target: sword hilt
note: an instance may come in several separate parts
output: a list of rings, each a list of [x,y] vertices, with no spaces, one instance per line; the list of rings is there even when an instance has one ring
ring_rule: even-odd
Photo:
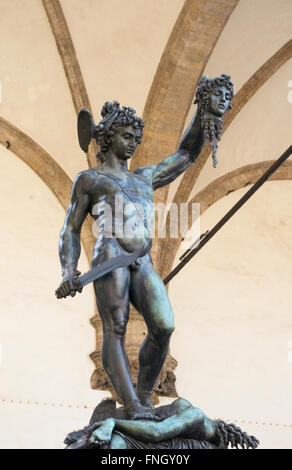
[[[80,276],[80,271],[76,271],[73,276],[71,280],[66,280],[64,284],[63,281],[60,286],[55,290],[55,294],[57,298],[58,299],[65,298],[69,296],[69,295],[73,297],[76,295],[76,292],[82,292],[82,288],[83,288],[82,284],[81,284],[78,276]],[[63,289],[65,283],[69,283],[69,292],[65,294],[62,293],[62,287]]]

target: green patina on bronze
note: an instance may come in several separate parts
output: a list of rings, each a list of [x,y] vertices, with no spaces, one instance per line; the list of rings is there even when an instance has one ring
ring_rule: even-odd
[[[86,280],[93,280],[97,306],[103,325],[103,337],[102,356],[103,366],[124,407],[98,419],[96,414],[87,434],[80,437],[85,446],[133,447],[162,446],[163,442],[171,441],[171,446],[190,445],[182,442],[189,440],[199,442],[200,447],[206,441],[208,446],[225,446],[229,444],[220,434],[227,436],[227,424],[210,421],[202,412],[183,399],[176,400],[165,412],[162,407],[154,408],[151,403],[151,394],[167,355],[170,338],[174,328],[172,310],[164,283],[154,269],[151,258],[152,234],[145,213],[149,215],[153,209],[153,191],[167,185],[185,171],[198,157],[207,138],[212,144],[214,167],[216,163],[217,140],[220,140],[223,116],[230,107],[233,95],[232,83],[226,74],[214,79],[203,77],[199,83],[196,98],[198,108],[175,153],[156,164],[139,168],[132,172],[128,171],[128,163],[142,139],[144,122],[135,113],[133,108],[120,106],[118,102],[106,102],[102,109],[102,120],[96,126],[90,112],[84,108],[78,115],[78,133],[80,146],[86,152],[91,139],[95,139],[100,149],[97,158],[100,165],[79,173],[74,183],[71,201],[61,233],[59,248],[63,279],[56,292],[57,297],[61,298],[81,292]],[[136,390],[130,375],[129,364],[124,345],[130,302],[143,317],[148,331],[139,353],[139,370]],[[93,252],[91,273],[80,278],[77,265],[80,254],[80,230],[87,213],[91,213],[98,227],[98,236]],[[230,443],[238,430],[230,427]],[[74,441],[73,448],[83,447],[78,440]],[[73,443],[68,439],[69,447]],[[222,433],[218,433],[221,425]]]

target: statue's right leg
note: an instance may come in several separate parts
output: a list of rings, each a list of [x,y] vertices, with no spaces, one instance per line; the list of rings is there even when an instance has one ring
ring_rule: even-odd
[[[141,404],[134,389],[130,374],[128,357],[124,348],[124,341],[129,314],[129,293],[130,273],[128,268],[118,268],[94,282],[94,286],[98,310],[102,320],[103,328],[103,334],[102,357],[103,366],[110,379],[115,390],[127,410],[128,416],[133,419],[155,419],[152,414]]]
[[[98,310],[102,320],[103,330],[102,360],[103,366],[111,381],[118,395],[125,406],[131,402],[137,400],[137,397],[130,376],[128,359],[124,347],[124,341],[129,313],[129,288],[130,276],[128,268],[119,268],[95,281],[94,286]]]
[[[130,271],[128,267],[116,269],[102,277],[94,282],[97,306],[102,321],[103,329],[102,362],[103,366],[111,381],[113,386],[121,401],[127,409],[128,416],[133,419],[152,419],[152,415],[146,408],[142,406],[138,398],[134,389],[130,374],[128,357],[124,348],[124,342],[129,313],[129,299]],[[93,255],[92,266],[100,265],[107,260],[124,253],[114,238],[108,239],[104,238],[102,242],[96,244]]]

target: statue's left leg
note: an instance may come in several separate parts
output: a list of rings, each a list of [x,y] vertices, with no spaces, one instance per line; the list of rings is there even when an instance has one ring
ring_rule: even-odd
[[[168,351],[170,337],[174,329],[173,320],[173,313],[164,283],[154,269],[149,253],[142,258],[140,267],[131,273],[130,288],[130,300],[139,313],[143,315],[145,321],[148,329],[148,334],[141,347],[139,355],[139,370],[136,393],[141,402],[144,406],[151,405],[150,397],[155,383],[158,377],[166,358]]]

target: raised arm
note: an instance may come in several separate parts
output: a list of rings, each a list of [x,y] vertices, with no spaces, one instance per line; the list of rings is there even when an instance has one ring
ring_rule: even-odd
[[[75,296],[76,290],[74,287],[74,279],[78,276],[77,265],[80,254],[80,233],[82,224],[88,212],[89,205],[88,184],[88,175],[84,172],[79,174],[75,180],[73,187],[71,201],[66,213],[65,222],[60,234],[59,247],[59,255],[61,263],[63,280],[56,292],[57,298],[65,297],[70,294]]]
[[[204,130],[201,126],[199,115],[196,113],[193,118],[182,139],[176,152],[158,164],[152,167],[153,169],[152,185],[154,190],[170,183],[189,167],[196,159],[200,153],[205,142]]]
[[[229,75],[223,74],[213,79],[203,76],[199,82],[196,92],[196,96],[195,103],[198,103],[197,112],[182,139],[179,145],[178,151],[158,164],[148,168],[152,168],[152,182],[153,190],[168,184],[172,181],[190,166],[200,154],[206,138],[210,141],[212,149],[213,166],[216,167],[217,161],[216,155],[217,151],[217,142],[221,138],[223,118],[225,113],[232,107],[233,85]]]

